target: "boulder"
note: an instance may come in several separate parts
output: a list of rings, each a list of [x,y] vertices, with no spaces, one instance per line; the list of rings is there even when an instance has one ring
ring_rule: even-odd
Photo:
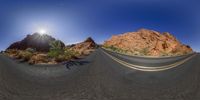
[[[80,43],[74,44],[75,45],[71,46],[71,50],[72,49],[75,51],[79,52],[81,54],[87,55],[94,50],[97,46],[97,45],[91,37],[88,37],[86,40]]]

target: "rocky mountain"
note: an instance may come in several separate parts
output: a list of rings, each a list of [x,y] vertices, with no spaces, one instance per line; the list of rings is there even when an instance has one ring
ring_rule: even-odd
[[[161,33],[160,33],[156,31],[145,29],[141,29],[136,32],[130,32],[112,36],[109,40],[105,41],[103,45],[106,47],[114,47],[126,52],[130,54],[139,55],[158,56],[167,56],[180,55],[189,53],[193,52],[192,48],[190,48],[190,46],[182,44],[181,42],[177,40],[174,36],[167,32]]]
[[[50,48],[50,44],[49,46],[50,42],[51,42],[55,40],[56,40],[56,39],[46,34],[42,35],[39,34],[39,33],[35,33],[31,35],[28,35],[22,40],[14,43],[10,45],[7,49],[7,50],[9,49],[13,49],[24,50],[28,48],[32,48],[37,50],[36,51],[44,52],[48,52]],[[61,44],[63,48],[65,45],[62,41]]]
[[[80,53],[81,54],[87,54],[91,51],[95,49],[97,45],[91,37],[88,37],[86,40],[80,43],[75,44],[71,45],[71,48],[76,51]]]

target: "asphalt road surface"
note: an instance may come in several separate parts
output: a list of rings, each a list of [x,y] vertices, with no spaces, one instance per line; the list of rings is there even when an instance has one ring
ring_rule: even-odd
[[[107,53],[118,59],[125,61],[129,63],[132,63],[138,65],[152,67],[150,66],[157,67],[158,67],[170,64],[181,61],[185,59],[194,54],[196,53],[192,53],[185,55],[178,56],[166,57],[150,57],[134,56],[128,56],[126,55],[113,52],[103,49],[101,49],[107,52],[105,53]]]
[[[42,65],[30,65],[13,60],[3,55],[0,55],[0,100],[200,100],[200,54],[198,54],[183,64],[173,68],[167,70],[151,72],[141,71],[126,67],[112,59],[107,55],[100,49],[98,49],[90,55],[83,59],[78,60],[69,62],[64,65],[40,66]]]

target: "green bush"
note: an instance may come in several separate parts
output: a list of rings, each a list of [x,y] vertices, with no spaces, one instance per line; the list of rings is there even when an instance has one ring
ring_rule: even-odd
[[[55,61],[60,62],[68,60],[75,57],[79,56],[79,53],[74,51],[75,50],[71,50],[71,49],[66,47],[64,48],[61,47],[60,41],[54,41],[50,44],[51,46],[49,53],[48,51],[48,56],[53,57],[51,58],[55,58]]]
[[[63,49],[61,42],[62,41],[56,40],[54,42],[53,40],[50,44],[51,48],[49,49]]]
[[[75,51],[68,48],[65,48],[63,53],[58,55],[59,56],[54,57],[55,59],[55,61],[60,62],[65,61],[76,57],[80,54],[77,52],[75,52]]]
[[[55,61],[60,62],[67,60],[66,59],[65,55],[58,55],[55,59]]]
[[[59,41],[54,41],[50,43],[51,48],[50,49],[48,53],[48,56],[53,57],[51,58],[57,57],[65,52],[64,51],[64,50],[61,46],[61,42]]]
[[[169,56],[171,54],[163,51],[162,51],[161,52],[161,56]]]
[[[79,52],[73,50],[69,48],[65,48],[64,50],[64,54],[67,56],[71,56],[72,57],[81,55],[79,53]]]
[[[32,48],[28,48],[25,50],[32,53],[36,52],[36,50]]]
[[[26,61],[30,60],[30,59],[33,55],[34,54],[28,51],[20,51],[18,54],[18,58],[21,59],[25,60]]]
[[[53,58],[56,57],[57,57],[63,53],[63,51],[61,50],[53,49],[55,50],[51,50],[48,52],[48,56]]]
[[[144,47],[141,51],[140,49],[140,54],[144,56],[147,56],[149,52],[149,50],[147,46],[145,49]]]
[[[102,46],[105,48],[111,50],[115,52],[123,53],[127,53],[129,51],[121,49],[116,47],[112,45],[110,46]]]

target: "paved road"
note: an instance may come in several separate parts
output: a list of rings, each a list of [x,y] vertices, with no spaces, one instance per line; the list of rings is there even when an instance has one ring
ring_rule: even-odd
[[[129,68],[138,70],[143,71],[160,71],[167,70],[172,68],[177,67],[182,64],[183,64],[191,59],[198,54],[194,53],[193,53],[185,55],[173,57],[155,57],[157,58],[153,57],[154,58],[150,57],[146,57],[130,56],[125,55],[114,52],[113,52],[106,50],[102,49],[102,51],[112,59],[117,62],[124,66]]]
[[[0,100],[200,100],[200,56],[199,54],[188,61],[182,65],[171,69],[159,72],[145,72],[132,69],[123,66],[109,57],[99,49],[93,53],[89,56],[84,59],[77,61],[73,61],[66,64],[68,65],[44,66],[30,66],[25,63],[20,63],[12,60],[0,54]]]
[[[134,56],[129,56],[122,54],[118,54],[120,53],[113,52],[103,49],[101,50],[103,50],[110,55],[112,55],[112,56],[117,58],[118,59],[125,61],[129,63],[132,63],[136,65],[152,67],[158,67],[162,66],[167,65],[181,61],[189,57],[190,56],[194,55],[196,53],[192,53],[185,55],[184,55],[173,57],[150,57]]]

